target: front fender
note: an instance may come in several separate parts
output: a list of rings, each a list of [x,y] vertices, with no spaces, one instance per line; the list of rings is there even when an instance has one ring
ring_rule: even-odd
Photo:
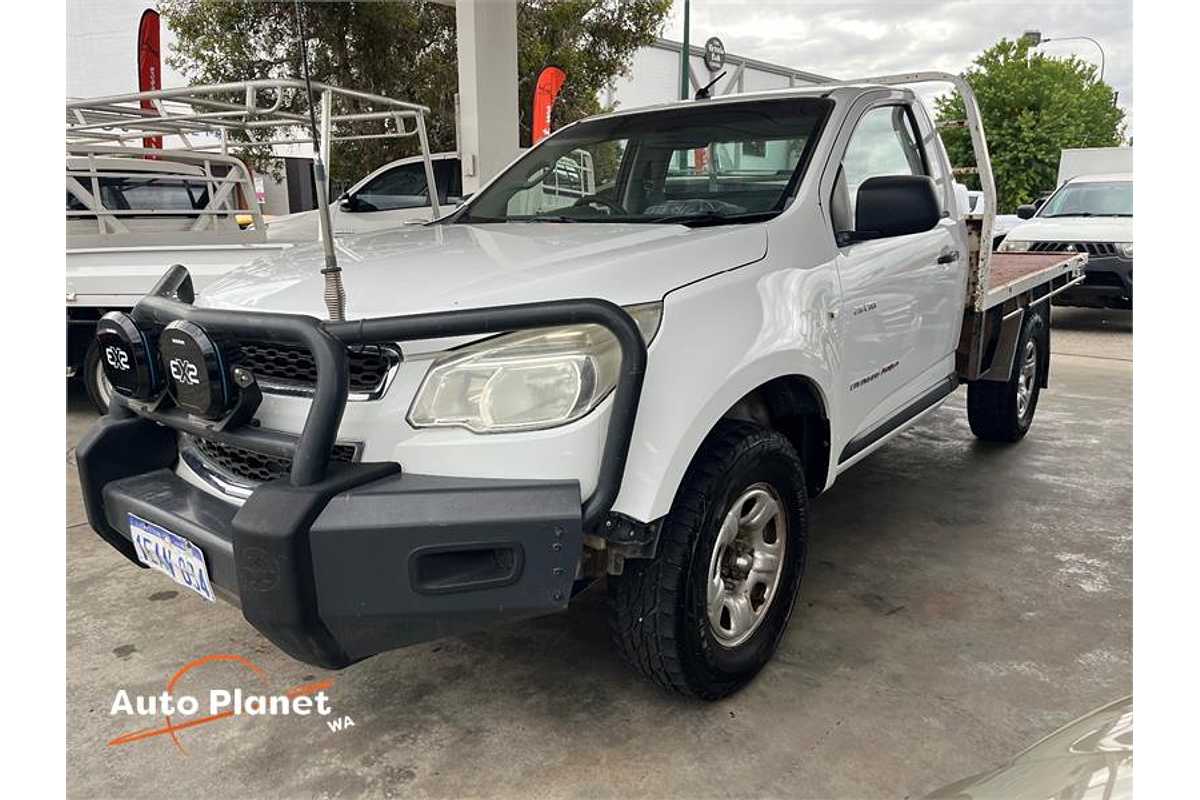
[[[826,410],[837,361],[829,311],[837,301],[832,268],[778,269],[758,265],[727,273],[673,292],[665,299],[662,326],[650,349],[649,363],[621,490],[613,510],[647,523],[668,513],[679,485],[700,444],[726,412],[750,392],[777,377],[802,375],[815,385]]]

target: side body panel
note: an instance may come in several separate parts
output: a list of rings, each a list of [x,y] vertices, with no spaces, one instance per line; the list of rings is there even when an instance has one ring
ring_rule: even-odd
[[[706,435],[740,399],[774,378],[790,375],[804,377],[814,386],[829,417],[833,442],[844,439],[831,395],[843,369],[837,338],[836,310],[840,297],[833,239],[827,232],[827,217],[820,207],[819,178],[845,111],[835,95],[835,105],[794,199],[782,214],[766,223],[768,251],[761,261],[678,288],[665,296],[662,325],[652,347],[623,484],[613,510],[644,522],[659,518],[669,511],[680,481]]]
[[[834,394],[844,425],[856,433],[867,431],[929,385],[927,372],[950,354],[941,353],[934,325],[948,328],[949,294],[943,291],[945,271],[935,264],[940,252],[948,248],[950,237],[945,229],[853,246],[837,259],[837,267],[843,289],[841,314],[845,373]]]
[[[967,241],[951,174],[941,142],[922,107],[911,101],[911,93],[895,90],[876,90],[860,96],[846,112],[821,177],[821,198],[831,198],[823,208],[830,208],[839,166],[859,122],[871,111],[894,106],[911,106],[927,171],[938,187],[944,216],[934,229],[921,233],[855,243],[837,249],[836,263],[842,291],[837,334],[844,371],[834,391],[834,406],[838,410],[831,461],[836,462],[846,441],[872,430],[953,372],[953,356],[961,325],[967,278]],[[824,235],[832,241],[835,224],[831,221]]]
[[[725,413],[747,394],[774,378],[791,374],[806,377],[817,387],[824,405],[838,369],[836,348],[832,345],[830,310],[838,300],[833,261],[803,262],[802,250],[791,250],[796,263],[788,264],[786,255],[773,243],[767,260],[673,291],[665,300],[662,328],[651,352],[624,482],[613,510],[647,522],[668,513],[677,487],[700,444]]]

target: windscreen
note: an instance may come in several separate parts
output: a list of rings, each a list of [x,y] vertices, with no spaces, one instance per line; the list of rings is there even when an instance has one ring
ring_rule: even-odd
[[[1041,209],[1039,216],[1044,217],[1100,216],[1133,216],[1133,185],[1131,181],[1089,181],[1069,183],[1065,185],[1048,200]]]
[[[698,104],[685,108],[607,117],[579,123],[546,140],[505,172],[452,221],[470,223],[521,221],[667,223],[702,219],[709,223],[760,219],[780,211],[801,176],[830,104],[815,98],[781,98],[768,101]]]

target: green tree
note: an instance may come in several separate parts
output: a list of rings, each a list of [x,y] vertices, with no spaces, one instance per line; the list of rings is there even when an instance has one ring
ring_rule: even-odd
[[[455,149],[454,95],[457,91],[457,59],[454,8],[421,0],[383,2],[305,3],[304,22],[313,80],[419,103],[430,107],[429,131],[431,147],[435,152]],[[625,73],[633,53],[659,35],[671,0],[520,0],[518,7],[518,73],[520,141],[529,145],[532,97],[537,75],[544,66],[554,64],[564,69],[568,78],[553,111],[556,126],[601,110],[597,94],[617,76]],[[246,2],[242,0],[159,0],[159,10],[178,40],[170,63],[196,85],[270,77],[301,77],[293,2]],[[339,145],[331,160],[331,181],[344,186],[387,161],[417,153],[415,138],[355,141]],[[291,101],[289,110],[304,110],[301,96]]]
[[[980,55],[963,75],[976,95],[980,107],[999,196],[999,212],[1010,213],[1018,204],[1032,202],[1040,193],[1055,187],[1060,151],[1065,148],[1112,146],[1123,143],[1125,112],[1115,105],[1113,88],[1098,79],[1095,67],[1076,58],[1050,58],[1030,49],[1027,42],[1002,39]],[[969,133],[964,129],[943,129],[943,138],[954,166],[974,165]],[[936,114],[939,122],[965,118],[962,98],[956,93],[936,100]],[[968,180],[977,187],[977,177]]]

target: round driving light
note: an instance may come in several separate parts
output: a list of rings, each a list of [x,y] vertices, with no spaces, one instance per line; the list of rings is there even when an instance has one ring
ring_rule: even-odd
[[[218,343],[204,329],[193,323],[177,320],[164,327],[160,336],[159,349],[168,391],[177,406],[194,415],[209,419],[218,419],[232,407],[235,397],[235,388],[230,385],[231,354],[236,354],[236,347],[229,343]]]
[[[151,400],[161,392],[163,374],[153,345],[157,335],[154,330],[142,331],[130,316],[124,312],[113,311],[104,315],[97,324],[96,338],[102,365],[107,379],[117,393],[125,397],[145,401]]]

